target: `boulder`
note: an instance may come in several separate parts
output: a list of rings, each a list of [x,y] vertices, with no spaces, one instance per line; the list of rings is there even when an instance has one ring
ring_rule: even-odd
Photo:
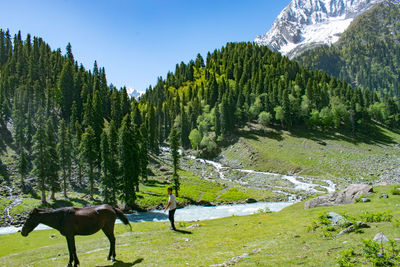
[[[370,202],[372,201],[368,198],[362,198],[361,201],[365,203],[366,202]]]
[[[329,212],[327,218],[331,221],[333,226],[340,225],[342,225],[348,223],[347,220],[340,215],[334,212]]]
[[[354,184],[349,186],[345,189],[340,191],[336,191],[331,193],[314,198],[307,201],[304,206],[306,210],[307,209],[316,207],[321,206],[330,206],[353,203],[355,199],[364,196],[369,195],[374,190],[371,186],[363,184]]]
[[[353,226],[350,226],[348,227],[337,234],[337,236],[339,236],[349,233],[353,232],[355,229]]]
[[[388,194],[383,194],[379,197],[382,198],[389,198]]]

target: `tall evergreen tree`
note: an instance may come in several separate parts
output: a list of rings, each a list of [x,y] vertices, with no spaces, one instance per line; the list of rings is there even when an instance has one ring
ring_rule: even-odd
[[[66,197],[67,199],[67,180],[70,180],[71,170],[71,166],[72,162],[71,157],[72,152],[71,147],[71,137],[68,128],[67,128],[64,120],[60,120],[60,125],[58,131],[58,135],[59,141],[57,145],[57,149],[59,157],[60,167],[62,171],[63,191],[65,199]]]
[[[80,153],[79,155],[81,159],[86,165],[88,168],[89,173],[88,175],[90,187],[89,189],[90,193],[90,197],[93,201],[94,191],[94,171],[95,165],[97,158],[97,152],[96,147],[97,147],[95,134],[93,128],[90,126],[88,126],[85,131],[82,135],[80,146]]]
[[[61,190],[58,172],[59,170],[59,159],[57,151],[57,143],[55,130],[53,124],[52,118],[49,118],[46,124],[46,148],[47,152],[46,165],[46,174],[47,182],[51,191],[51,199],[55,201],[55,193]]]
[[[133,207],[136,198],[135,187],[137,183],[140,169],[138,156],[137,152],[137,148],[135,144],[134,135],[128,113],[124,118],[122,122],[121,127],[119,130],[119,143],[118,141],[119,155],[120,169],[121,181],[120,188],[121,198],[125,203],[129,207]]]
[[[46,203],[46,195],[45,193],[46,189],[47,167],[47,159],[48,155],[47,150],[47,139],[45,129],[45,123],[42,111],[39,111],[37,118],[37,130],[34,136],[34,140],[33,153],[34,161],[33,159],[34,167],[32,173],[38,177],[38,187],[41,192],[41,199],[42,203]]]
[[[175,127],[173,127],[170,134],[169,139],[171,152],[173,160],[173,180],[176,196],[179,196],[180,185],[180,181],[179,176],[177,172],[179,168],[179,157],[180,159],[179,150],[179,136]]]

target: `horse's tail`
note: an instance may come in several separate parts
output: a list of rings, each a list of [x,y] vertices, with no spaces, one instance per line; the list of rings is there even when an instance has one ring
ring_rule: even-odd
[[[128,219],[124,213],[118,208],[113,207],[113,208],[115,211],[117,216],[125,225],[129,225],[131,232],[132,230],[132,228],[130,223]]]

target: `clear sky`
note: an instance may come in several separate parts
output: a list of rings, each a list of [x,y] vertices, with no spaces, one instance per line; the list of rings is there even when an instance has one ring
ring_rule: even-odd
[[[256,36],[266,32],[282,9],[289,4],[289,0],[145,0],[0,0],[2,12],[0,19],[0,28],[9,29],[12,35],[20,29],[24,40],[27,33],[41,37],[54,49],[60,48],[64,54],[68,41],[72,46],[72,51],[76,60],[88,69],[92,69],[94,60],[97,60],[99,67],[105,67],[108,82],[118,87],[126,86],[141,91],[154,84],[158,76],[165,77],[168,71],[173,71],[176,64],[182,61],[186,63],[200,53],[205,57],[208,51],[221,48],[228,42],[253,41]]]

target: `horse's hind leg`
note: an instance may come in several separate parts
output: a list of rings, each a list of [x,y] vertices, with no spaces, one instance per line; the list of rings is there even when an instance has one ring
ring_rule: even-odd
[[[72,262],[74,261],[74,267],[78,266],[80,264],[76,253],[75,241],[74,236],[66,236],[67,240],[70,257],[69,263],[68,266],[72,266]]]
[[[115,243],[114,228],[114,224],[110,225],[106,225],[102,230],[109,240],[110,242],[110,247],[109,254],[107,258],[107,260],[113,259],[111,260],[114,261],[115,261],[116,254],[115,251]]]

